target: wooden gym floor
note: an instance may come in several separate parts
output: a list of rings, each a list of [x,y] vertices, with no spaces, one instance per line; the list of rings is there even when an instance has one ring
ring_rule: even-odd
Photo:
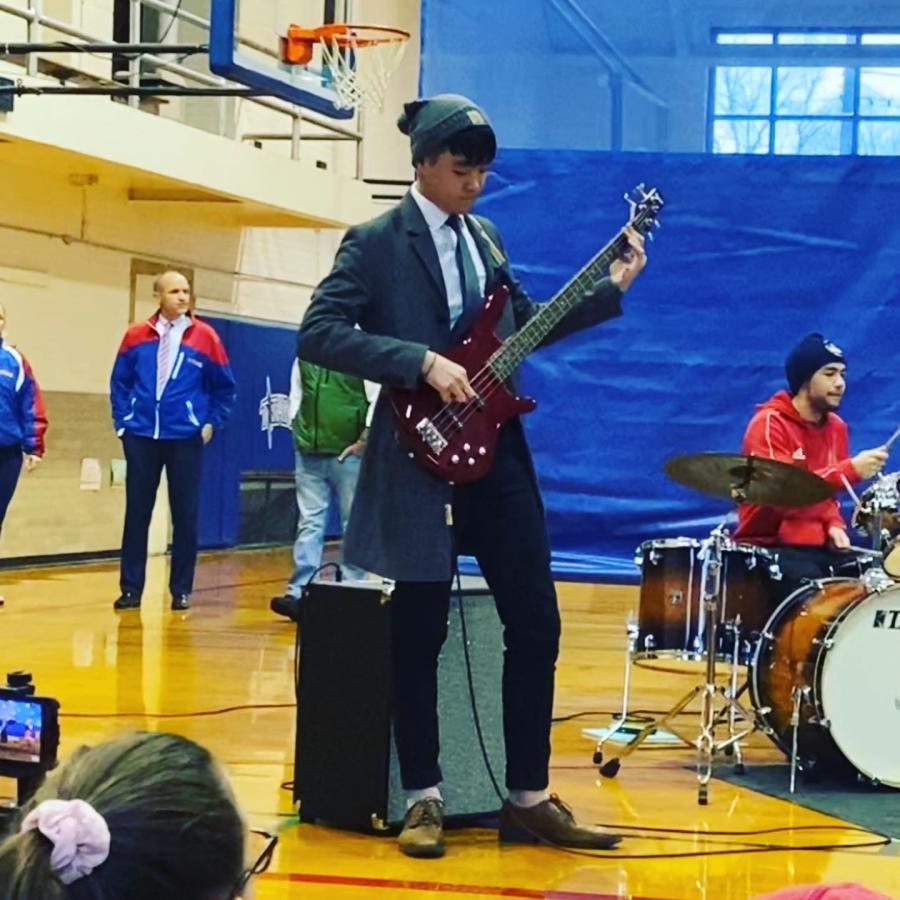
[[[552,786],[586,820],[628,827],[635,832],[617,851],[593,857],[540,847],[499,847],[493,831],[470,829],[449,832],[447,857],[434,861],[409,860],[398,853],[393,840],[296,823],[289,793],[280,786],[293,777],[293,625],[269,612],[268,599],[282,590],[290,567],[287,549],[203,555],[199,565],[193,610],[186,614],[170,613],[165,585],[166,560],[152,559],[141,613],[115,614],[111,604],[117,594],[117,565],[97,564],[0,572],[6,606],[0,609],[0,673],[21,667],[32,671],[39,693],[61,700],[62,757],[79,744],[95,742],[128,728],[179,732],[210,747],[226,765],[252,827],[280,831],[281,838],[271,870],[256,881],[257,900],[384,898],[411,900],[432,896],[550,898],[557,900],[610,897],[739,900],[789,884],[856,881],[900,898],[900,852],[897,845],[870,849],[792,850],[791,845],[855,844],[873,838],[840,820],[713,779],[709,806],[697,806],[693,751],[668,747],[642,750],[626,761],[615,780],[601,779],[591,761],[593,747],[580,730],[605,725],[620,703],[625,617],[638,598],[635,587],[560,584],[564,640],[558,672],[556,716],[590,713],[554,726]],[[635,668],[633,708],[664,710],[693,683],[689,677]],[[747,754],[748,765],[779,758],[765,738],[756,735]],[[640,832],[640,828],[681,829],[681,834]],[[10,795],[13,783],[0,780],[0,795]],[[791,831],[798,826],[829,826],[820,830]],[[751,833],[770,828],[785,829],[765,835]],[[778,845],[760,853],[758,844]]]

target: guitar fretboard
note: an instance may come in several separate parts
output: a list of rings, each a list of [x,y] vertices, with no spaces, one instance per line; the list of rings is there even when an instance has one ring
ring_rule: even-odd
[[[489,368],[496,377],[503,381],[509,378],[522,361],[533,351],[553,328],[573,309],[593,293],[599,280],[606,275],[612,262],[618,257],[628,242],[623,229],[614,238],[581,268],[555,296],[541,306],[539,310],[522,328],[505,340],[492,356],[488,363]],[[640,217],[632,223],[636,228],[641,224]]]

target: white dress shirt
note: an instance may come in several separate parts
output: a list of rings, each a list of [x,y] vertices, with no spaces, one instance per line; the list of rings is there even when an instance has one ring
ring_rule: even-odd
[[[191,323],[190,317],[186,314],[181,314],[173,320],[169,336],[168,359],[168,382],[176,373],[176,366],[179,361],[180,346],[184,333]],[[161,313],[155,325],[155,329],[161,337],[168,321]]]
[[[447,223],[449,215],[419,192],[417,184],[413,183],[411,190],[411,195],[422,213],[428,227],[437,252],[447,295],[450,318],[450,328],[454,326],[463,310],[463,297],[456,257],[457,234]],[[476,244],[469,230],[464,216],[460,216],[461,231],[465,237],[469,251],[478,279],[480,292],[484,294],[485,289],[486,271]]]

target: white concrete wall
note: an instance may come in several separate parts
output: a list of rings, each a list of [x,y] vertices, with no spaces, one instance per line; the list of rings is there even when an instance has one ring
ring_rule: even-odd
[[[80,459],[100,458],[105,468],[119,450],[108,420],[106,399],[110,369],[131,309],[131,271],[134,260],[169,263],[192,269],[199,310],[298,324],[314,285],[330,268],[342,229],[325,227],[273,227],[307,214],[319,222],[358,222],[378,211],[366,198],[370,190],[359,182],[354,144],[304,143],[300,162],[287,159],[287,142],[258,149],[178,122],[176,104],[166,104],[161,117],[104,99],[32,97],[17,99],[15,112],[0,116],[0,293],[10,319],[8,337],[25,352],[52,403],[46,463],[22,480],[0,537],[0,557],[100,551],[119,547],[124,493],[105,484],[100,492],[79,491]],[[406,140],[393,127],[401,101],[416,96],[419,0],[374,0],[357,4],[357,17],[408,27],[416,32],[403,71],[394,83],[384,111],[365,120],[364,168],[380,177],[410,177]],[[45,0],[45,12],[102,36],[111,36],[111,0]],[[286,130],[288,119],[242,101],[240,110],[232,110],[239,129]],[[25,40],[24,23],[0,13],[0,40]],[[165,546],[168,525],[164,501],[153,528],[152,549],[159,553]],[[23,69],[0,61],[0,76],[22,77]],[[90,56],[76,60],[88,72],[95,66]],[[211,202],[215,195],[247,203]],[[172,198],[173,185],[184,196]]]

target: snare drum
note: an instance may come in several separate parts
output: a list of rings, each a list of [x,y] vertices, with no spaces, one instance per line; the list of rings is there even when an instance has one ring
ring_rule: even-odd
[[[774,742],[790,757],[793,737],[792,718],[796,691],[802,692],[797,732],[798,756],[805,767],[861,774],[874,781],[900,789],[900,587],[874,572],[862,579],[826,579],[803,587],[789,596],[773,614],[756,649],[748,675],[753,705]]]
[[[878,476],[875,480],[860,496],[858,505],[853,513],[851,524],[861,533],[877,539],[878,549],[886,550],[900,535],[900,473],[891,473]],[[874,534],[880,528],[880,534]]]
[[[689,537],[648,541],[641,544],[636,559],[641,571],[636,658],[649,658],[662,655],[696,659],[705,658],[705,613],[702,602],[705,545]],[[719,612],[720,632],[717,638],[717,656],[729,658],[733,644],[732,632],[727,626],[740,616],[742,644],[755,636],[763,628],[773,609],[771,581],[777,570],[773,556],[762,547],[732,544],[722,554],[721,603]]]

